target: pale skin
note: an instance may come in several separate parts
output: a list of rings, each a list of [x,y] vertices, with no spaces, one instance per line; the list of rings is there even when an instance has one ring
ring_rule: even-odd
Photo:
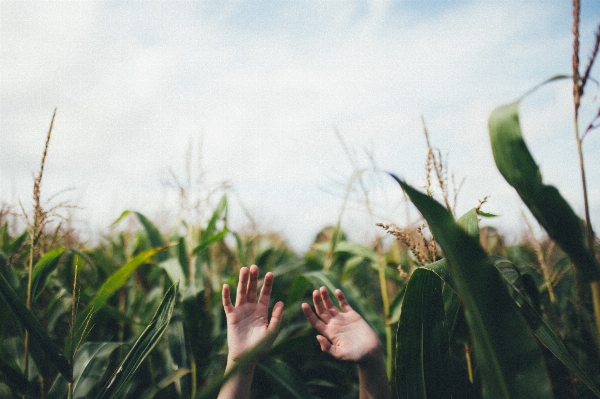
[[[334,305],[326,288],[322,287],[313,292],[313,301],[316,314],[307,303],[302,303],[302,309],[310,324],[321,334],[316,336],[322,351],[329,354],[338,360],[354,362],[358,365],[359,381],[359,399],[391,399],[391,393],[387,378],[382,347],[378,337],[368,324],[349,304],[342,291],[337,288],[335,295],[340,305],[340,310]]]
[[[241,357],[244,353],[261,345],[260,352],[266,352],[270,348],[278,333],[284,306],[283,302],[278,302],[273,308],[270,321],[268,317],[269,304],[274,278],[273,274],[269,272],[265,276],[262,289],[257,301],[258,276],[259,272],[258,267],[254,265],[249,268],[243,267],[240,272],[236,296],[236,302],[235,307],[231,302],[229,285],[225,284],[222,291],[222,299],[227,321],[227,340],[229,351],[227,359],[226,372],[230,370],[239,363]],[[249,398],[253,375],[258,359],[254,359],[242,369],[231,377],[220,390],[218,399],[244,399]]]
[[[351,308],[341,290],[336,290],[335,294],[339,302],[341,311],[334,305],[325,287],[313,292],[313,299],[316,315],[308,304],[302,303],[302,309],[309,322],[321,335],[316,335],[322,351],[339,360],[354,362],[358,365],[360,392],[360,399],[368,399],[372,398],[387,399],[391,398],[386,372],[381,344],[377,336],[360,315]],[[254,265],[249,268],[241,268],[235,306],[231,303],[229,287],[224,284],[222,294],[223,304],[227,320],[227,339],[229,350],[227,360],[226,373],[239,364],[243,354],[261,345],[260,353],[268,352],[278,333],[284,306],[283,302],[278,302],[273,308],[270,321],[268,317],[268,309],[274,278],[270,272],[265,275],[263,286],[257,302],[258,267]],[[256,357],[229,379],[221,389],[218,399],[249,399],[253,375],[258,361]]]

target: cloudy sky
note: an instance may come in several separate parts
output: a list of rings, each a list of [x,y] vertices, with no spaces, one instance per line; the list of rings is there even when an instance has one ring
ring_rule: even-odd
[[[486,121],[494,107],[515,100],[533,86],[554,75],[571,73],[571,1],[468,0],[464,1],[113,1],[0,1],[0,202],[30,206],[31,191],[53,110],[58,108],[42,186],[43,196],[51,204],[66,200],[79,208],[72,211],[80,229],[96,234],[106,230],[124,209],[139,210],[164,225],[176,219],[180,203],[175,179],[187,188],[191,199],[205,198],[207,191],[226,181],[229,187],[233,227],[248,224],[243,207],[262,230],[279,231],[299,250],[306,249],[319,229],[337,221],[350,178],[358,171],[376,166],[400,175],[417,187],[423,187],[426,152],[422,120],[426,122],[432,145],[442,152],[457,183],[465,179],[458,197],[458,212],[467,210],[489,195],[486,211],[502,215],[490,222],[510,234],[517,231],[522,207],[518,197],[499,174],[492,160]],[[526,138],[546,182],[556,185],[581,215],[582,201],[572,117],[571,89],[568,80],[545,86],[523,101],[521,115]],[[376,231],[372,225],[378,221],[402,223],[417,216],[406,212],[399,187],[382,173],[370,172],[362,174],[374,215],[366,213],[358,185],[353,185],[343,225],[353,239],[368,240]],[[593,131],[584,143],[592,209],[597,230],[600,223],[600,131]],[[600,18],[600,8],[594,0],[583,0],[582,5],[582,63],[586,62]],[[599,105],[597,85],[591,85],[580,123],[586,126]],[[593,75],[600,79],[597,63]]]

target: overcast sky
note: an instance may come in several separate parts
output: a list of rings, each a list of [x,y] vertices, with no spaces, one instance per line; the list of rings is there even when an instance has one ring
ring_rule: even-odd
[[[220,182],[229,182],[232,227],[248,224],[240,206],[244,207],[263,230],[282,232],[297,250],[305,250],[321,227],[336,223],[343,203],[344,187],[356,170],[373,166],[399,174],[416,187],[424,187],[426,150],[421,117],[425,120],[433,147],[439,148],[457,182],[464,180],[458,199],[458,213],[476,206],[480,198],[491,196],[484,210],[501,215],[490,222],[509,234],[517,232],[523,206],[493,165],[486,121],[494,107],[512,101],[550,76],[571,73],[571,1],[415,1],[98,1],[44,2],[0,0],[0,202],[30,206],[33,177],[37,171],[53,109],[58,108],[42,186],[43,199],[70,188],[49,204],[67,200],[80,208],[73,213],[80,229],[96,234],[106,230],[124,209],[138,210],[162,224],[177,219],[178,194],[171,172],[183,183],[186,179],[186,159],[192,158],[192,180],[203,174],[204,185],[191,184],[190,197],[199,198]],[[571,88],[567,80],[543,87],[524,101],[520,110],[525,136],[546,182],[556,185],[577,212],[582,215],[581,187],[573,128]],[[353,239],[367,240],[376,233],[375,221],[405,223],[407,216],[399,187],[381,173],[364,174],[375,216],[360,211],[361,205],[353,203],[344,215],[344,227]],[[600,131],[593,131],[584,141],[590,198],[596,229],[600,229]],[[600,16],[598,1],[582,1],[582,63],[586,64]],[[580,124],[586,125],[599,106],[598,87],[592,81]],[[596,64],[593,77],[600,78]]]

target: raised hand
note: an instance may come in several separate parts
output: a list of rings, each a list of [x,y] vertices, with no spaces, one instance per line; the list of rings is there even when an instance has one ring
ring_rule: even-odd
[[[229,285],[225,284],[222,291],[222,298],[227,320],[227,340],[229,349],[228,364],[237,361],[242,354],[252,349],[261,342],[263,353],[268,350],[277,336],[284,306],[283,302],[278,302],[273,309],[270,321],[268,315],[268,310],[274,278],[273,274],[269,272],[265,275],[264,282],[257,302],[258,275],[259,271],[257,266],[253,265],[249,268],[243,267],[240,271],[235,307],[231,302]]]
[[[360,315],[352,309],[341,290],[337,289],[335,293],[340,305],[341,311],[334,305],[325,286],[313,292],[313,301],[316,315],[307,303],[302,303],[302,309],[310,324],[321,334],[316,336],[322,351],[328,353],[336,359],[358,363],[359,387],[359,399],[391,399],[391,393],[387,377],[382,348],[380,341],[376,334]]]
[[[313,299],[316,315],[307,303],[302,303],[302,309],[309,322],[321,335],[316,335],[322,351],[328,353],[338,360],[351,361],[359,364],[368,362],[372,359],[382,357],[382,348],[378,337],[368,324],[349,304],[342,291],[338,289],[334,292],[341,306],[341,311],[334,305],[325,286],[313,292]]]
[[[229,285],[224,284],[222,291],[222,298],[227,320],[227,340],[229,349],[226,368],[226,372],[233,370],[242,355],[260,345],[260,351],[264,353],[270,348],[278,333],[284,306],[282,302],[278,302],[273,309],[270,321],[268,315],[268,310],[274,277],[270,272],[265,275],[263,286],[257,303],[258,279],[259,270],[255,264],[249,268],[243,267],[240,271],[235,307],[231,302]],[[250,395],[252,380],[257,361],[254,359],[242,367],[238,372],[231,376],[221,388],[218,399],[248,399]]]

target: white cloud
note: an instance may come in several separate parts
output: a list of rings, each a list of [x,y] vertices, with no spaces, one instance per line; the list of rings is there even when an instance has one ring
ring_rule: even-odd
[[[251,2],[207,3],[132,2],[114,3],[72,2],[1,2],[0,127],[2,138],[0,183],[14,187],[20,196],[27,197],[53,107],[59,108],[48,160],[47,191],[76,186],[88,219],[107,226],[121,209],[137,207],[149,212],[170,201],[161,182],[170,167],[180,170],[190,138],[204,141],[204,161],[213,181],[230,180],[254,212],[285,233],[297,247],[305,247],[323,224],[335,222],[342,201],[319,190],[341,174],[352,174],[347,158],[333,131],[335,126],[352,148],[359,152],[366,147],[381,167],[401,174],[417,185],[422,184],[425,153],[420,116],[424,115],[434,145],[450,156],[450,167],[458,177],[468,178],[460,198],[469,206],[491,193],[490,212],[509,213],[502,204],[515,202],[515,195],[494,168],[487,136],[487,116],[496,105],[511,101],[551,74],[570,72],[570,14],[550,3],[506,2],[463,2],[428,14],[397,2],[371,2],[367,6],[341,2],[284,2],[270,10]],[[569,100],[561,90],[547,89],[524,104],[523,125],[545,175],[574,194],[571,168],[560,166],[572,162],[571,135],[558,131],[559,109],[569,109]],[[589,169],[600,170],[594,157],[588,156]]]

